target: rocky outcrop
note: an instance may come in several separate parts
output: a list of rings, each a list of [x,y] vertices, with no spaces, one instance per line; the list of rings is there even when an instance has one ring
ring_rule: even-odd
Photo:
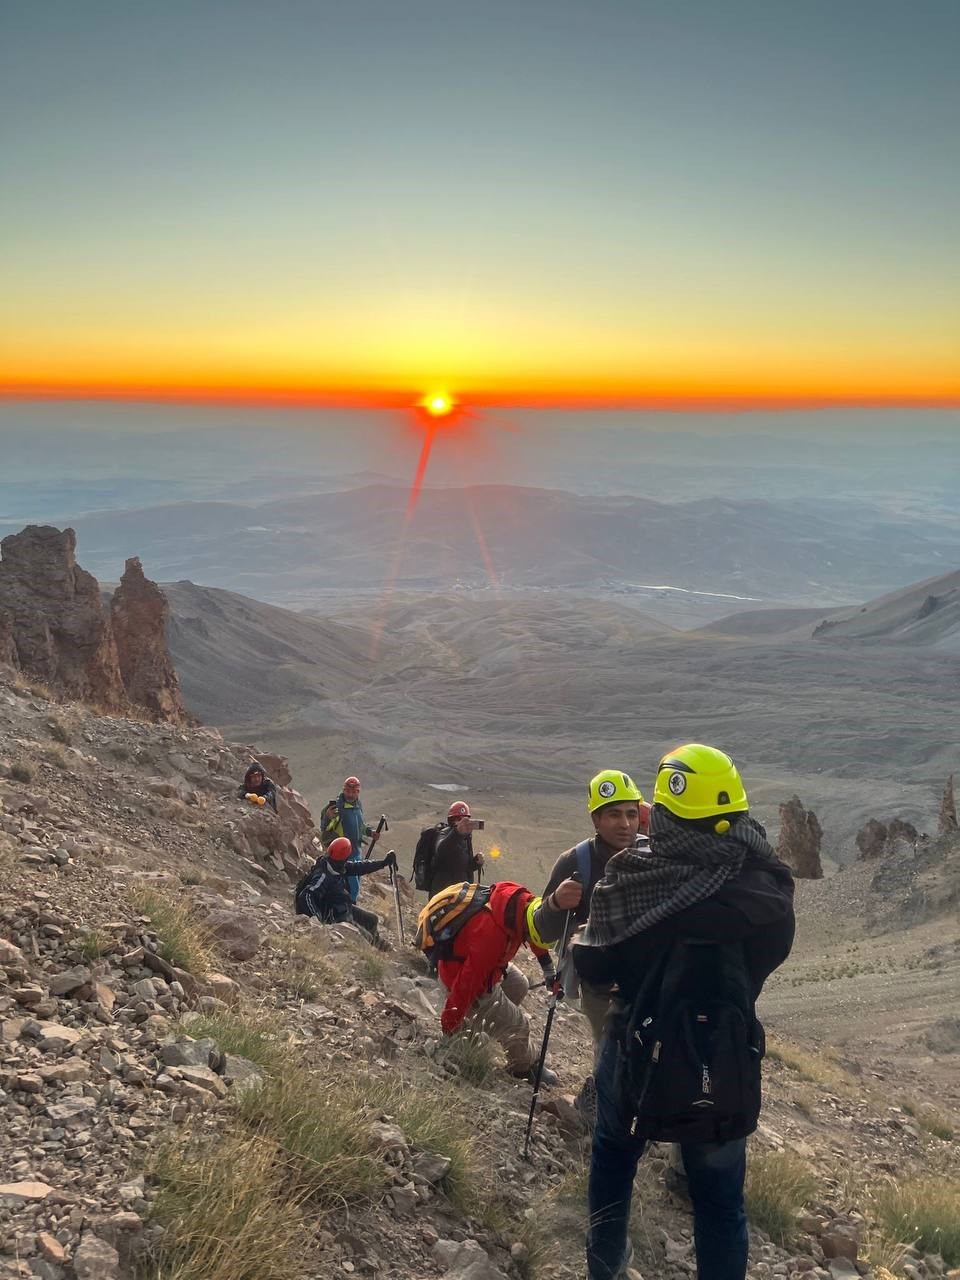
[[[97,580],[75,563],[75,531],[32,525],[0,541],[0,659],[71,698],[99,704],[107,710],[120,711],[128,709],[128,700],[121,676],[118,654],[110,620],[103,607]]]
[[[871,860],[881,857],[885,850],[888,832],[886,824],[875,818],[870,818],[858,832],[855,841],[861,860]]]
[[[139,559],[128,560],[124,577],[107,612],[96,579],[76,563],[74,530],[32,525],[0,541],[0,660],[70,699],[93,703],[105,711],[146,713],[150,719],[189,722],[166,644],[167,601],[158,587],[144,577]]]
[[[798,878],[820,879],[823,875],[820,854],[822,829],[814,812],[805,810],[798,796],[793,796],[790,801],[780,805],[780,830],[777,854],[793,871]]]
[[[946,782],[940,806],[938,822],[938,831],[940,835],[954,835],[958,830],[958,821],[954,787],[954,776],[951,772]]]
[[[153,719],[177,723],[188,722],[190,718],[183,703],[178,676],[173,666],[166,640],[166,628],[169,615],[169,605],[165,595],[157,585],[145,577],[138,556],[126,560],[123,577],[111,600],[110,615],[118,655],[121,679],[127,695],[138,707],[146,709]]]

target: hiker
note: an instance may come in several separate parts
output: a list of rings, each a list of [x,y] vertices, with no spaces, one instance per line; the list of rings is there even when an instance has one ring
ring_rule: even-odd
[[[662,757],[656,778],[649,839],[612,857],[591,899],[588,926],[573,955],[581,979],[596,985],[616,983],[618,990],[596,1062],[597,1120],[593,1137],[588,1195],[587,1263],[589,1280],[614,1280],[629,1263],[632,1252],[627,1235],[634,1176],[647,1141],[679,1142],[693,1206],[698,1280],[744,1280],[747,1262],[747,1225],[743,1196],[747,1135],[756,1128],[760,1107],[760,1063],[764,1041],[753,1008],[765,980],[789,955],[794,935],[793,877],[768,844],[763,827],[749,816],[747,796],[733,760],[713,747],[689,743]]]
[[[276,814],[278,810],[277,793],[276,784],[267,776],[263,767],[258,761],[254,761],[246,770],[243,781],[238,790],[238,797],[245,798],[249,795],[261,796],[272,808]]]
[[[574,932],[570,942],[575,941],[587,922],[591,897],[595,886],[603,876],[609,859],[622,850],[633,845],[641,828],[645,829],[650,809],[630,775],[618,769],[606,769],[596,774],[588,784],[588,809],[596,835],[561,854],[554,865],[543,893],[545,900],[563,880],[576,872],[585,890],[573,918]],[[572,964],[573,951],[570,946],[561,973],[565,994],[570,1000],[579,997],[580,1010],[589,1021],[596,1051],[611,1002],[611,983],[599,985],[579,980]],[[587,1128],[592,1131],[596,1114],[596,1094],[593,1073],[586,1075],[574,1103]]]
[[[484,861],[482,853],[473,849],[472,834],[477,822],[473,817],[469,806],[466,802],[458,801],[450,805],[446,822],[438,827],[429,864],[426,888],[428,899],[449,885],[479,880]]]
[[[352,775],[345,779],[341,790],[336,799],[330,801],[321,814],[321,844],[326,849],[335,838],[344,837],[350,841],[353,859],[360,859],[364,837],[373,836],[373,829],[365,823],[362,805],[360,799],[360,780]],[[357,875],[351,874],[347,880],[351,901],[356,904],[360,889],[360,882]]]
[[[595,775],[588,785],[588,809],[595,831],[594,837],[582,842],[560,855],[553,868],[542,895],[547,900],[561,882],[577,872],[583,888],[583,895],[573,917],[574,928],[580,930],[586,925],[591,897],[595,886],[604,874],[607,863],[613,855],[633,845],[650,806],[646,805],[640,791],[630,776],[621,770],[607,769]],[[611,997],[610,983],[599,986],[586,982],[578,982],[571,966],[569,976],[564,973],[566,995],[575,996],[579,987],[580,1007],[590,1024],[595,1044],[599,1044]]]
[[[505,881],[486,887],[467,884],[446,887],[452,903],[457,900],[456,890],[478,896],[485,904],[467,919],[448,941],[436,947],[439,977],[449,993],[440,1017],[444,1035],[451,1035],[461,1029],[486,1032],[504,1047],[509,1074],[532,1080],[535,1069],[535,1052],[530,1043],[530,1023],[516,1001],[503,990],[502,982],[509,966],[520,947],[527,944],[540,963],[547,988],[552,988],[557,976],[547,947],[561,935],[567,912],[579,904],[582,888],[575,880],[566,880],[557,887],[549,905],[520,884]],[[556,1085],[557,1074],[544,1067],[542,1084]],[[433,904],[432,900],[420,914],[421,927]]]
[[[325,923],[354,923],[369,941],[381,949],[387,949],[379,936],[379,918],[374,912],[358,907],[350,897],[348,879],[352,876],[360,877],[387,867],[397,869],[396,855],[391,851],[381,860],[362,860],[353,857],[350,841],[345,837],[337,837],[316,861],[312,869],[298,884],[295,891],[295,910],[297,914],[313,915]]]

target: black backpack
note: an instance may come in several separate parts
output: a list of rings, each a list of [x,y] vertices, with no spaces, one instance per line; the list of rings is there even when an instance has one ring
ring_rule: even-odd
[[[619,1046],[616,1092],[632,1121],[631,1132],[648,1140],[673,1143],[723,1142],[745,1136],[756,1130],[761,1106],[761,1061],[765,1050],[764,1031],[754,1012],[750,981],[742,945],[703,943],[679,938],[650,972],[632,1003]]]
[[[417,890],[428,890],[433,867],[433,861],[439,836],[447,824],[441,823],[436,825],[422,829],[415,849],[411,878]]]

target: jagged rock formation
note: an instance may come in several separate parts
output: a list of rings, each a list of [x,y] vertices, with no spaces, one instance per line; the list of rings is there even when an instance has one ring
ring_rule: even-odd
[[[0,660],[61,694],[116,712],[142,711],[155,720],[188,721],[164,636],[168,604],[157,586],[144,577],[139,560],[130,560],[109,612],[105,609],[97,580],[75,562],[76,537],[73,530],[33,525],[0,541]]]
[[[899,841],[906,843],[915,849],[920,838],[920,834],[912,824],[900,818],[894,818],[887,824],[875,818],[870,818],[856,835],[855,842],[859,851],[860,860],[871,860],[876,859],[893,850]]]
[[[823,876],[820,854],[822,838],[822,829],[815,813],[806,810],[796,794],[787,802],[780,805],[780,831],[777,849],[777,854],[793,871],[798,878],[819,879]]]
[[[938,825],[939,835],[950,835],[958,832],[958,821],[954,787],[954,775],[952,772],[947,779],[940,807]]]
[[[123,577],[111,600],[110,617],[117,648],[121,678],[128,697],[139,707],[146,708],[154,719],[185,723],[189,718],[182,698],[178,677],[172,663],[166,640],[166,627],[169,614],[169,604],[164,594],[156,584],[145,577],[139,557],[126,559]]]
[[[875,818],[870,818],[858,832],[855,841],[861,860],[871,860],[881,857],[885,851],[888,833],[886,824]]]
[[[75,563],[75,531],[32,525],[0,541],[0,659],[70,697],[99,704],[107,710],[128,709],[112,627],[103,607],[96,579]]]

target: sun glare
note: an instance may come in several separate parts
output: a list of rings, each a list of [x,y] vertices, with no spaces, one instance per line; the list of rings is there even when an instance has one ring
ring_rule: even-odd
[[[452,398],[444,392],[436,392],[428,394],[421,403],[426,410],[431,416],[438,417],[445,416],[451,412],[454,406]]]

